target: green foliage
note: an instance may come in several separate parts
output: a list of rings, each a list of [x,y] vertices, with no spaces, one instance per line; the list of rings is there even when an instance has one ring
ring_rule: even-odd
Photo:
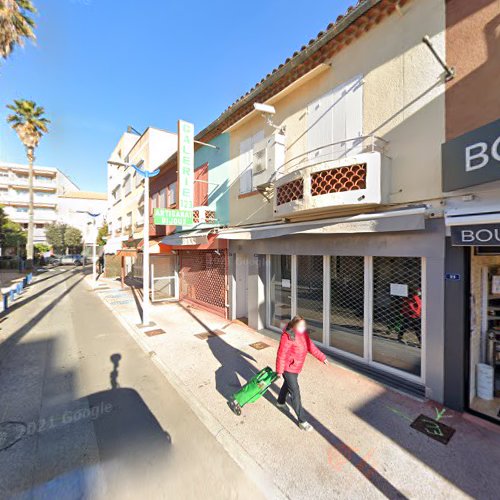
[[[42,254],[48,252],[50,249],[49,245],[47,245],[43,243],[38,243],[34,245],[35,252],[38,253]]]
[[[105,245],[107,240],[106,240],[108,233],[108,224],[104,223],[98,230],[96,241],[97,246],[103,246]]]
[[[6,215],[3,209],[0,206],[0,233],[3,234],[3,241],[0,245],[4,248],[13,247],[13,248],[25,246],[26,242],[26,233],[19,224],[9,219]]]
[[[64,224],[52,223],[45,228],[45,233],[48,244],[51,246],[56,254],[60,254],[64,253],[66,248],[65,245],[64,236],[66,225]]]
[[[82,247],[82,234],[80,230],[74,227],[70,226],[66,226],[64,234],[64,242],[66,246],[70,251],[70,253],[76,253],[81,251]]]
[[[77,253],[81,251],[82,247],[82,234],[80,230],[72,226],[60,223],[53,223],[46,227],[45,232],[47,241],[52,247],[56,254],[65,254],[67,249],[71,253]]]
[[[17,133],[21,141],[26,148],[35,148],[43,134],[48,132],[47,125],[51,122],[44,116],[45,112],[43,107],[37,105],[34,101],[23,99],[15,99],[13,104],[6,105],[13,113],[7,116],[7,121]]]
[[[0,0],[0,57],[6,59],[13,50],[15,46],[23,46],[25,39],[30,39],[34,40],[36,38],[34,33],[35,23],[32,16],[37,12],[31,0]]]

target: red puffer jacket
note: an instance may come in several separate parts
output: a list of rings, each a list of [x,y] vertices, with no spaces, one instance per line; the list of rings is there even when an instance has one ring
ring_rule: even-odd
[[[283,372],[300,373],[304,364],[307,353],[309,352],[320,361],[323,362],[327,358],[315,345],[307,333],[295,333],[295,340],[291,340],[289,334],[284,330],[282,334],[278,350],[276,364],[276,372],[281,375]]]

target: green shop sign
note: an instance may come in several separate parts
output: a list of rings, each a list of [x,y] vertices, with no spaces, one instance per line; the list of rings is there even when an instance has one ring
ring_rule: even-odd
[[[193,208],[194,180],[194,124],[180,120],[178,122],[178,181],[179,189],[178,193],[179,207],[182,210],[188,210]]]
[[[161,208],[155,208],[153,213],[154,225],[173,225],[177,226],[193,224],[193,210],[180,210]]]

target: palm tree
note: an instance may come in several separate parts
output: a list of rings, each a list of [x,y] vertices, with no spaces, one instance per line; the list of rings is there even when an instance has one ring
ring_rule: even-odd
[[[24,39],[36,39],[34,32],[35,22],[31,16],[37,12],[31,0],[0,0],[0,57],[6,59],[10,54],[16,45],[24,46]]]
[[[34,152],[43,134],[48,132],[47,124],[51,122],[44,116],[45,112],[43,107],[37,105],[34,101],[21,99],[19,100],[14,100],[14,104],[6,105],[13,113],[7,116],[7,121],[16,132],[25,147],[27,157],[29,164],[29,198],[28,221],[28,235],[26,249],[28,266],[31,266],[33,259],[33,236],[34,228],[33,199],[33,164],[35,160]]]

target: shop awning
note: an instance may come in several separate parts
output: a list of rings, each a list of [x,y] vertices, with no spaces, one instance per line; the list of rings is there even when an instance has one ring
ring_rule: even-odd
[[[161,240],[162,244],[173,246],[188,246],[208,244],[210,239],[215,238],[216,234],[213,233],[211,229],[207,230],[199,230],[189,231],[182,233],[174,233],[170,235],[166,236]]]
[[[162,243],[161,237],[157,239],[149,239],[149,247],[150,253],[155,254],[168,253],[172,250],[171,246]],[[141,239],[136,248],[140,250],[144,247],[144,240]]]
[[[303,222],[271,224],[235,229],[220,230],[217,238],[233,240],[250,240],[271,238],[297,234],[339,234],[385,232],[412,231],[425,229],[425,207],[412,208],[367,214],[363,214],[333,219],[327,219]]]
[[[500,212],[494,212],[472,213],[460,212],[454,211],[456,212],[446,213],[445,216],[445,222],[446,226],[460,226],[482,224],[500,224]]]

